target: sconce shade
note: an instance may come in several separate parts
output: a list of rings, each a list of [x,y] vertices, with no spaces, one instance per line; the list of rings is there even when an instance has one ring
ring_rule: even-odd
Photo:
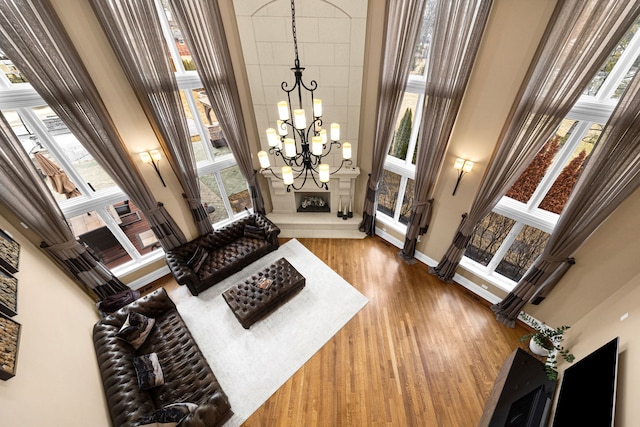
[[[152,162],[152,160],[151,156],[149,152],[140,152],[139,155],[142,162],[148,164]]]
[[[474,163],[470,161],[465,161],[465,162],[462,169],[465,172],[469,172],[472,170]]]
[[[457,170],[462,170],[463,166],[465,162],[465,160],[461,158],[457,158],[455,162],[454,167]]]
[[[161,160],[161,155],[159,150],[151,150],[149,153],[153,161],[157,161]]]

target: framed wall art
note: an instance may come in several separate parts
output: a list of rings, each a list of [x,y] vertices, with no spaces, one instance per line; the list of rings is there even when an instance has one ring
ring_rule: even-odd
[[[1,314],[0,315],[0,380],[7,380],[15,376],[18,352],[21,325],[17,322]]]
[[[0,229],[0,266],[10,273],[14,273],[18,272],[20,245],[10,237],[11,236],[4,231]]]
[[[16,278],[11,275],[0,268],[0,311],[10,317],[17,315],[17,286],[18,282]]]

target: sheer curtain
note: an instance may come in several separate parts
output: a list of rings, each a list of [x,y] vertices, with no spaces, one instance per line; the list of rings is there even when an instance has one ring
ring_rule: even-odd
[[[635,19],[640,1],[625,1],[571,0],[557,3],[537,52],[484,175],[480,187],[468,215],[464,215],[451,245],[437,266],[430,270],[445,281],[451,280],[460,261],[477,223],[488,214],[521,174],[567,114],[587,85]]]
[[[371,235],[375,235],[375,215],[377,191],[380,180],[382,176],[384,163],[394,132],[400,103],[405,90],[418,34],[422,21],[426,0],[400,0],[387,3],[387,20],[385,28],[385,42],[381,75],[379,85],[376,127],[371,170],[368,181],[363,210],[363,219],[359,226],[359,230]]]
[[[154,197],[144,182],[129,155],[91,79],[49,1],[45,0],[25,0],[18,3],[8,0],[0,0],[0,47],[26,76],[31,84],[100,165],[142,211],[164,249],[171,249],[187,241],[182,232],[163,206]]]
[[[457,0],[438,3],[427,72],[427,84],[420,133],[420,140],[416,163],[414,199],[403,248],[399,255],[406,260],[411,260],[415,255],[417,236],[426,233],[430,220],[433,201],[432,193],[439,173],[453,127],[475,59],[492,4],[492,0]]]
[[[189,206],[193,220],[200,234],[210,233],[213,229],[200,197],[200,186],[187,122],[174,72],[168,55],[155,5],[153,0],[91,0],[92,5],[101,24],[118,58],[123,69],[160,141],[163,150],[184,191],[183,195]]]
[[[498,320],[507,325],[512,326],[525,303],[530,302],[538,304],[545,298],[575,261],[572,256],[604,220],[632,193],[640,186],[640,79],[636,76],[621,99],[599,138],[550,238],[540,256],[514,289],[504,300],[491,308],[496,312]]]
[[[49,189],[44,182],[4,116],[0,112],[0,202],[33,231],[42,241],[41,247],[46,250],[62,269],[79,282],[83,290],[96,301],[129,288],[121,282],[102,264],[96,261],[75,238]]]
[[[240,98],[218,4],[214,1],[200,0],[168,0],[176,19],[181,27],[212,107],[220,123],[229,146],[233,153],[241,172],[248,183],[254,211],[264,213],[264,200],[257,179],[257,172],[253,167],[251,152],[240,102]]]

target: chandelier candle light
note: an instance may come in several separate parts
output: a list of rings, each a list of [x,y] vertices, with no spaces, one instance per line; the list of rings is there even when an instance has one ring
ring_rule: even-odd
[[[269,170],[276,178],[281,179],[286,186],[287,192],[301,189],[310,177],[318,187],[328,190],[328,183],[331,175],[341,169],[344,164],[351,164],[352,148],[349,142],[340,143],[340,126],[336,123],[331,123],[329,133],[323,127],[321,100],[314,97],[314,93],[317,88],[317,82],[312,79],[308,85],[302,81],[302,75],[305,68],[300,66],[297,43],[294,0],[291,0],[292,28],[295,56],[293,71],[295,78],[295,83],[290,88],[288,82],[282,82],[281,87],[287,96],[287,101],[277,102],[278,118],[275,128],[266,129],[267,140],[269,147],[268,153],[264,151],[257,152],[261,171]],[[342,161],[339,167],[331,173],[329,164],[322,162],[334,146],[338,148],[342,147]],[[281,169],[281,178],[272,170],[268,154],[280,156],[285,164]],[[307,92],[311,102],[312,120],[308,125],[306,113],[302,106],[303,102],[303,87]],[[292,94],[297,96],[298,109],[292,107]],[[298,188],[294,185],[294,181],[299,178],[303,179]]]

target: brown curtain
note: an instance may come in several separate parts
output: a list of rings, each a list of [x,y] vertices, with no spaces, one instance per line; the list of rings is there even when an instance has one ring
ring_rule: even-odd
[[[497,319],[506,325],[513,326],[517,317],[525,303],[539,304],[549,293],[566,272],[575,262],[573,255],[605,219],[632,193],[640,186],[640,79],[636,75],[614,111],[588,159],[585,167],[541,255],[513,290],[504,300],[492,307],[497,315]]]
[[[184,191],[183,195],[190,209],[193,220],[200,234],[206,234],[213,230],[210,220],[201,202],[199,180],[188,125],[171,62],[167,54],[158,16],[153,0],[92,0],[92,5],[101,24],[118,58],[123,69],[160,141],[163,150]]]
[[[233,153],[241,172],[248,183],[254,211],[265,214],[264,200],[257,179],[257,172],[253,167],[251,152],[240,102],[240,97],[237,85],[218,4],[214,1],[200,0],[168,0],[176,19],[179,23],[212,107],[219,121],[228,144]]]
[[[73,278],[90,297],[97,301],[110,295],[129,289],[102,264],[96,261],[75,238],[55,200],[22,145],[4,116],[0,112],[0,202],[33,231],[42,241],[41,245],[58,264],[66,272]]]
[[[399,255],[406,260],[412,260],[415,254],[417,238],[428,230],[433,202],[433,192],[448,145],[449,140],[471,72],[492,4],[492,0],[457,0],[455,1],[440,1],[436,7],[435,22],[427,72],[427,83],[420,132],[419,150],[417,154],[415,179],[414,200],[408,224],[404,246]]]
[[[382,64],[382,70],[379,84],[376,127],[371,172],[369,176],[363,209],[363,219],[359,226],[359,230],[371,235],[375,235],[375,212],[378,186],[382,176],[384,163],[394,132],[399,108],[407,83],[416,42],[425,8],[426,0],[399,0],[387,3],[387,21],[384,29],[385,37],[385,43]]]
[[[437,266],[429,270],[445,281],[451,280],[462,257],[476,225],[486,216],[514,183],[556,129],[580,96],[587,85],[635,19],[640,9],[640,0],[629,1],[567,0],[557,3],[540,45],[486,170],[469,214],[464,216],[451,245]]]
[[[26,76],[33,87],[54,111],[100,165],[143,212],[164,249],[170,249],[186,242],[184,235],[162,205],[154,197],[144,182],[129,155],[88,73],[49,1],[45,0],[25,0],[17,3],[10,0],[0,0],[0,47]]]

